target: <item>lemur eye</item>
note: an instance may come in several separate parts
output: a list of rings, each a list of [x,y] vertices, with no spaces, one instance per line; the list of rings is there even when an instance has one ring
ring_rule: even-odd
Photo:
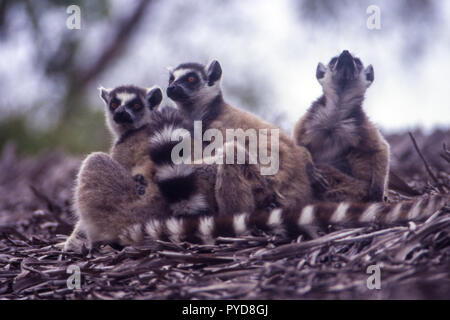
[[[194,76],[191,76],[187,78],[187,81],[190,83],[194,83],[196,80]]]
[[[135,103],[133,107],[136,111],[142,108],[142,105],[139,103]]]
[[[174,78],[172,75],[169,79],[169,85],[170,85],[174,82]]]
[[[119,105],[117,104],[119,103],[113,102],[110,104],[110,108],[113,110],[117,109]]]
[[[335,65],[338,59],[335,57],[334,58],[333,57],[329,63],[329,66],[332,67]]]

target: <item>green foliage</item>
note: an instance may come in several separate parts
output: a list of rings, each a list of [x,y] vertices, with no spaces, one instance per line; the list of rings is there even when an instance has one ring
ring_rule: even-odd
[[[36,154],[46,150],[57,149],[74,154],[85,154],[94,151],[107,151],[110,143],[110,135],[105,126],[104,113],[88,111],[80,115],[77,119],[72,118],[67,122],[59,126],[42,130],[32,129],[28,125],[26,117],[22,116],[16,116],[4,119],[0,123],[0,151],[7,142],[12,142],[16,144],[19,152],[23,154]]]
[[[24,25],[35,39],[33,57],[36,68],[42,71],[47,82],[52,82],[58,85],[63,95],[59,102],[53,103],[46,107],[49,117],[58,115],[57,124],[53,127],[42,129],[36,129],[30,126],[31,118],[29,114],[15,113],[0,119],[0,151],[8,141],[14,142],[21,153],[32,154],[51,149],[59,149],[70,153],[81,154],[93,151],[107,150],[110,143],[110,136],[105,127],[104,113],[100,111],[94,111],[87,105],[86,92],[87,83],[85,74],[90,72],[92,61],[86,64],[86,59],[79,59],[79,51],[83,44],[82,33],[63,28],[60,33],[45,33],[41,22],[44,15],[50,12],[64,12],[69,5],[79,5],[83,14],[83,25],[89,26],[89,23],[102,21],[107,22],[110,18],[110,1],[106,0],[93,1],[89,0],[42,0],[38,1],[24,0],[0,0],[0,42],[15,35],[17,31],[12,26],[11,19],[7,19],[9,13],[18,11],[13,9],[20,9],[29,25]],[[101,65],[95,70],[93,78],[102,72],[111,60]],[[35,102],[33,107],[42,107],[41,102]],[[52,111],[52,106],[59,109]]]

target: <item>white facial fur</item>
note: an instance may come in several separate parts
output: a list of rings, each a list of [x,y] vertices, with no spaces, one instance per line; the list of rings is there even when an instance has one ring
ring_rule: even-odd
[[[102,99],[104,99],[104,95],[107,95],[106,101],[104,100],[105,104],[105,108],[106,122],[110,132],[112,133],[115,139],[117,139],[125,132],[131,129],[138,128],[145,124],[149,119],[150,112],[147,110],[147,106],[145,106],[144,114],[139,120],[134,122],[131,124],[124,124],[120,125],[115,122],[113,118],[113,114],[109,111],[109,103],[112,97],[110,95],[113,89],[106,89],[100,86],[99,91],[100,89]],[[115,97],[121,102],[119,107],[127,103],[137,97],[136,93],[126,92],[119,92]],[[155,87],[151,87],[153,88],[149,88],[147,92],[148,92]]]
[[[372,83],[372,81],[368,81],[366,75],[372,68],[371,64],[360,73],[357,80],[351,88],[350,90],[347,90],[342,93],[337,92],[337,88],[335,84],[335,80],[333,78],[333,72],[328,66],[324,66],[321,62],[318,66],[318,70],[324,72],[324,76],[318,80],[322,87],[325,95],[327,98],[327,105],[330,103],[334,105],[338,104],[342,107],[348,105],[352,103],[354,98],[364,94],[367,89]]]
[[[183,68],[184,69],[179,69],[173,72],[172,74],[174,77],[174,81],[176,81],[185,75],[190,72],[195,72],[195,70]]]
[[[127,104],[129,102],[137,97],[135,93],[121,92],[116,95],[116,98],[120,100],[120,106]]]

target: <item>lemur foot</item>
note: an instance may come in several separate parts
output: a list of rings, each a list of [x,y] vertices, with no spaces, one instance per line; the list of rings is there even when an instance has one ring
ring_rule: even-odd
[[[64,252],[73,252],[79,254],[83,254],[87,253],[88,249],[86,248],[88,247],[86,242],[85,242],[80,239],[68,239],[67,241],[55,244],[54,246]]]
[[[307,172],[309,180],[310,180],[313,191],[316,196],[316,197],[320,198],[321,195],[327,191],[330,186],[329,182],[325,177],[324,173],[319,169],[313,165],[309,165],[308,167],[307,165]]]
[[[375,186],[371,186],[370,190],[369,191],[368,199],[366,199],[370,202],[382,202],[384,199],[383,189],[380,187]]]
[[[272,210],[274,210],[280,207],[280,205],[276,202],[271,202],[267,207],[267,209]]]

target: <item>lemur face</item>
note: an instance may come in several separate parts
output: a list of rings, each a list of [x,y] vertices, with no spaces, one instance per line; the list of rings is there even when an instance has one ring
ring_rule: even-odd
[[[332,58],[326,67],[320,62],[316,71],[316,77],[323,87],[332,85],[338,89],[343,89],[346,87],[354,87],[360,84],[364,89],[370,86],[374,79],[374,69],[370,64],[365,70],[363,64],[359,58],[352,56],[346,49],[338,56]]]
[[[185,63],[180,65],[174,69],[170,70],[169,85],[167,89],[167,95],[178,104],[184,106],[188,104],[196,103],[215,96],[220,93],[220,81],[222,73],[221,67],[218,61],[215,60],[206,66],[196,63]]]
[[[126,130],[140,127],[146,122],[151,111],[160,105],[162,98],[162,91],[159,87],[155,87],[148,89],[132,86],[120,86],[113,89],[108,89],[100,88],[101,96],[105,103],[108,122],[115,129],[122,129]]]

